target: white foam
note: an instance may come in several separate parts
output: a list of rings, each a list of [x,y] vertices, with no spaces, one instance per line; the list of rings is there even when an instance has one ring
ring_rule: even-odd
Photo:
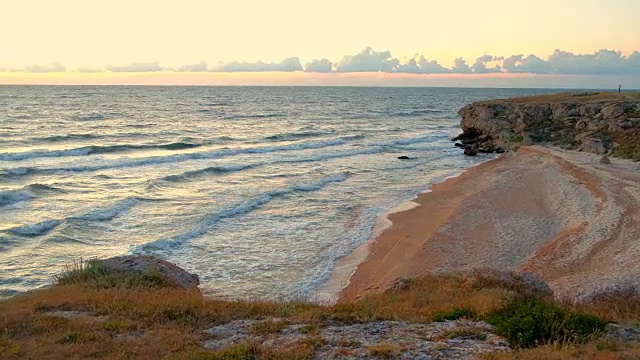
[[[80,148],[71,149],[55,150],[48,150],[32,151],[12,153],[0,153],[0,161],[17,161],[35,158],[53,157],[76,156],[87,155],[91,153],[92,149],[91,147],[84,147]]]
[[[335,263],[327,281],[324,282],[314,293],[310,298],[314,302],[324,304],[332,304],[336,302],[341,291],[349,284],[349,280],[357,269],[357,267],[369,257],[371,241],[377,238],[387,229],[392,226],[392,222],[388,219],[389,215],[409,210],[419,206],[419,203],[412,201],[408,201],[390,209],[377,217],[371,234],[365,242],[359,245],[350,253],[335,260]]]
[[[139,203],[139,199],[132,197],[128,197],[120,201],[104,208],[91,211],[85,214],[79,216],[73,217],[78,219],[90,221],[105,221],[110,220],[115,217]]]
[[[371,243],[393,224],[388,217],[392,214],[408,211],[421,205],[416,202],[411,200],[402,203],[384,212],[376,218],[373,228],[365,242],[358,245],[348,254],[337,258],[334,263],[327,280],[320,285],[313,293],[310,297],[310,301],[323,304],[332,304],[337,301],[341,291],[349,285],[349,280],[362,262],[366,261],[370,254],[370,249]],[[481,162],[470,165],[466,168],[461,170],[453,175],[447,176],[441,181],[434,181],[422,194],[431,192],[431,186],[449,179],[458,177],[466,171],[483,163]],[[488,160],[496,159],[495,157]]]
[[[28,200],[37,196],[31,191],[27,189],[18,189],[16,190],[12,190],[0,191],[0,205],[6,205]]]
[[[63,222],[59,220],[46,220],[41,222],[33,224],[25,225],[9,229],[10,232],[18,235],[27,236],[37,236],[43,234],[48,231],[52,229]]]
[[[222,219],[228,218],[247,213],[269,202],[274,198],[279,197],[296,192],[308,192],[320,190],[328,184],[345,181],[349,176],[349,172],[341,172],[326,176],[315,182],[304,184],[298,184],[280,189],[269,191],[253,198],[227,208],[222,209],[201,221],[197,227],[182,234],[166,239],[162,239],[156,240],[134,249],[134,252],[143,252],[151,250],[162,251],[174,248],[187,241],[205,234],[210,231],[213,226]]]

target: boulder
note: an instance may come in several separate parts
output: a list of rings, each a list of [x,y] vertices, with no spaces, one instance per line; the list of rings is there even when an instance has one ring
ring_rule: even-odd
[[[582,145],[581,150],[587,152],[595,154],[601,155],[606,153],[606,150],[601,140],[597,138],[591,137],[587,138],[582,139]]]
[[[398,159],[403,160],[410,160],[411,158],[407,156],[399,156]]]
[[[608,156],[604,155],[603,155],[599,161],[600,164],[611,164],[611,162]]]
[[[464,149],[464,155],[471,156],[476,156],[478,152],[476,148],[474,147],[469,147]]]
[[[609,119],[618,117],[624,114],[625,112],[625,107],[621,104],[612,104],[607,106],[606,106],[602,109],[601,113],[603,117],[603,118],[607,118]]]
[[[160,274],[167,282],[176,287],[188,290],[197,290],[200,283],[198,275],[190,273],[179,267],[165,260],[156,257],[150,256],[128,255],[130,256],[122,256],[101,260],[93,260],[98,264],[113,272],[140,274],[147,274],[151,273]]]
[[[628,121],[623,121],[618,123],[618,126],[623,129],[626,130],[632,128],[634,125],[632,121],[626,120]]]

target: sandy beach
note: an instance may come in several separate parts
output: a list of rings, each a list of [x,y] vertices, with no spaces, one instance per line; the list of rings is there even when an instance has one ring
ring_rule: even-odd
[[[558,298],[584,298],[614,287],[636,285],[640,270],[640,235],[638,206],[640,202],[640,165],[630,160],[612,159],[612,164],[600,164],[596,155],[560,149],[532,146],[508,153],[466,171],[461,175],[434,186],[430,192],[420,195],[414,200],[419,206],[389,215],[387,219],[393,223],[370,243],[366,260],[359,265],[340,295],[340,302],[354,301],[371,292],[385,291],[396,278],[433,272],[454,271],[476,268],[489,268],[532,272],[548,282]]]

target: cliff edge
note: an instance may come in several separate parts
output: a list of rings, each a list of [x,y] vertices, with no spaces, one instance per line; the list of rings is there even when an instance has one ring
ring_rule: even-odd
[[[567,93],[477,102],[466,106],[460,110],[462,134],[453,140],[460,141],[459,147],[474,149],[481,152],[498,152],[511,149],[517,145],[531,145],[535,143],[546,143],[566,149],[571,149],[632,159],[640,161],[640,92],[627,93]]]

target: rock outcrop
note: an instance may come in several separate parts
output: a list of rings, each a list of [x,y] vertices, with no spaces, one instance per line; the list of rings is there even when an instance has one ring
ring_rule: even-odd
[[[462,134],[453,140],[460,141],[457,147],[468,148],[476,148],[480,152],[490,152],[512,149],[514,145],[531,145],[537,143],[545,143],[566,148],[600,154],[608,154],[623,158],[640,159],[640,93],[562,93],[560,94],[478,102],[466,106],[460,110]]]
[[[477,359],[484,353],[508,352],[513,351],[504,339],[493,332],[493,326],[483,322],[468,320],[461,320],[420,324],[395,321],[377,321],[351,324],[337,323],[317,329],[310,339],[309,332],[314,333],[312,324],[290,324],[282,319],[268,319],[266,320],[239,320],[214,327],[206,331],[214,338],[204,343],[206,349],[217,350],[244,343],[250,343],[273,347],[284,348],[312,339],[316,344],[312,359],[378,359],[383,358],[406,359]],[[257,334],[251,329],[260,326],[267,328],[280,329],[272,334]]]
[[[197,290],[200,282],[198,275],[190,273],[179,267],[165,260],[150,256],[143,256],[132,255],[128,256],[122,256],[101,260],[92,260],[97,264],[110,271],[123,273],[144,274],[157,274],[164,278],[169,284],[187,290]]]

